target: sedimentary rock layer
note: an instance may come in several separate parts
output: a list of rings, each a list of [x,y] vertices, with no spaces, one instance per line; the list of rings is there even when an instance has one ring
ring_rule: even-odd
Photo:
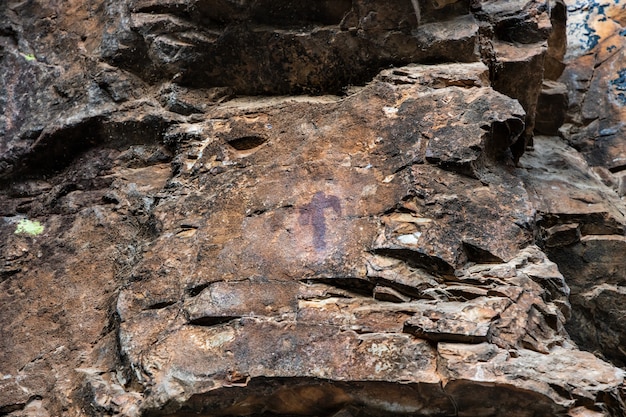
[[[73,1],[61,2],[8,2],[0,5],[0,304],[0,414],[10,416],[254,416],[624,416],[623,300],[625,209],[616,187],[597,165],[616,173],[620,167],[593,159],[571,127],[592,128],[575,111],[577,96],[570,81],[580,62],[562,72],[565,53],[565,4],[559,1],[256,1],[202,0]],[[564,120],[569,137],[533,136],[535,131],[552,136]],[[597,111],[586,100],[583,113]]]

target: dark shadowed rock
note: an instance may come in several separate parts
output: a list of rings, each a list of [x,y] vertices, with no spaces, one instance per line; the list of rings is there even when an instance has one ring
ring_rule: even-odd
[[[626,153],[624,137],[624,106],[626,106],[626,69],[624,65],[624,46],[623,26],[625,22],[621,5],[592,1],[586,10],[577,9],[575,4],[571,6],[570,18],[572,22],[569,29],[571,50],[566,57],[568,65],[560,79],[568,86],[570,107],[568,124],[564,125],[563,133],[570,144],[580,151],[592,166],[601,166],[615,173],[622,171],[626,165]],[[578,32],[577,28],[588,29]]]
[[[606,315],[617,314],[623,310],[622,295],[618,287],[624,283],[624,233],[626,225],[625,211],[618,195],[598,179],[589,169],[580,154],[558,140],[540,137],[536,142],[536,155],[525,155],[521,162],[526,171],[523,176],[531,195],[538,200],[536,204],[542,218],[539,224],[548,256],[557,263],[571,290],[572,316],[568,329],[576,342],[590,350],[597,350],[618,363],[624,363],[624,354],[619,347],[624,337],[624,328],[620,320],[611,319]]]
[[[538,134],[555,136],[559,134],[559,129],[564,123],[568,106],[568,100],[567,89],[564,84],[547,80],[543,83],[541,92],[538,98],[535,125],[535,130]]]

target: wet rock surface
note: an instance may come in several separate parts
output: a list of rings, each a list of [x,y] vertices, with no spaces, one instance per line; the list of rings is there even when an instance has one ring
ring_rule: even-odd
[[[626,413],[624,379],[624,261],[626,214],[617,179],[620,167],[588,150],[600,145],[599,139],[576,135],[621,114],[619,106],[599,118],[606,95],[588,83],[584,95],[572,80],[598,79],[601,50],[579,58],[563,72],[567,6],[574,12],[573,2],[515,1],[285,1],[140,0],[128,1],[7,2],[0,5],[0,304],[0,414],[10,416],[435,416],[621,416]],[[609,155],[620,151],[618,139],[601,143]],[[563,138],[533,134],[554,134],[564,120]],[[611,19],[622,17],[616,5]]]

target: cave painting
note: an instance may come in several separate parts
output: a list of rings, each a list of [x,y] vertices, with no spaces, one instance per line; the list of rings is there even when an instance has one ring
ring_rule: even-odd
[[[326,225],[325,210],[332,208],[338,216],[342,214],[340,199],[333,195],[326,196],[324,192],[318,191],[307,205],[302,206],[300,209],[299,224],[305,226],[310,225],[313,229],[313,246],[318,251],[322,251],[326,249]]]

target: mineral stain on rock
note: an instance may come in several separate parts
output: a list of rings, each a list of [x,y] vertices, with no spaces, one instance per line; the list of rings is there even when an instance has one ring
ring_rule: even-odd
[[[618,101],[621,105],[626,106],[626,68],[625,68],[618,71],[617,77],[609,82],[618,93],[613,92],[613,94]]]
[[[317,191],[309,203],[301,207],[299,211],[299,224],[305,226],[312,226],[312,239],[313,247],[318,251],[324,251],[326,248],[326,217],[325,210],[332,209],[339,216],[343,215],[339,198],[333,195],[326,196],[325,192]]]

